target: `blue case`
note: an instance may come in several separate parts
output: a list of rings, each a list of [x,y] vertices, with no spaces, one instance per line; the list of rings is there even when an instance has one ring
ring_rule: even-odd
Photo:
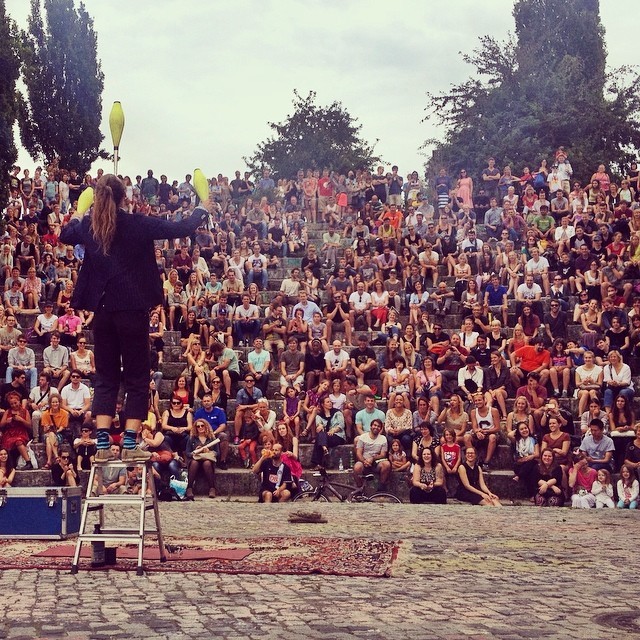
[[[25,487],[16,488],[0,489],[0,538],[25,539],[65,539],[78,534],[80,524],[82,491],[81,487]]]

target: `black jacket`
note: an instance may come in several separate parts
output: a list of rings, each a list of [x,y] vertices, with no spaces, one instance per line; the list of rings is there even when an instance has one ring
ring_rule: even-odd
[[[157,269],[153,241],[157,239],[169,239],[189,236],[207,220],[208,212],[202,208],[196,208],[190,217],[179,222],[170,222],[163,219],[128,213],[122,210],[118,210],[116,233],[108,255],[104,255],[93,237],[90,225],[91,218],[88,214],[82,220],[74,219],[63,229],[60,238],[63,243],[72,245],[81,244],[85,246],[85,255],[73,296],[73,303],[76,308],[94,311],[100,306],[109,311],[145,311],[163,302],[162,284]]]

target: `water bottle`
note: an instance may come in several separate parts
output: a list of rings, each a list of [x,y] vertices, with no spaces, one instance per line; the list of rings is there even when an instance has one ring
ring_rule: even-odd
[[[341,472],[345,471],[344,470],[344,466],[342,458],[339,459],[338,470]]]

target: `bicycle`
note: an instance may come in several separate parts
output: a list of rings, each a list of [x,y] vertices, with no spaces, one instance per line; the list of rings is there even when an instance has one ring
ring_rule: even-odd
[[[334,497],[341,502],[365,502],[388,503],[401,503],[402,501],[393,494],[385,492],[376,492],[370,495],[366,491],[367,484],[376,477],[372,474],[368,474],[364,476],[365,483],[359,488],[349,484],[332,481],[329,480],[328,475],[325,469],[321,469],[320,471],[313,474],[313,477],[319,477],[321,481],[312,489],[304,490],[295,497],[292,501],[307,502],[330,502]],[[346,493],[339,489],[347,489]]]

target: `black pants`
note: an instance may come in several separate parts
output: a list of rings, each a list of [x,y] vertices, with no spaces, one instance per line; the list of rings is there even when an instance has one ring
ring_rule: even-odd
[[[322,465],[324,461],[324,448],[325,446],[330,449],[345,444],[345,440],[341,437],[334,434],[330,435],[327,435],[326,431],[322,431],[317,434],[312,454],[311,463],[315,465]]]
[[[418,487],[412,486],[410,490],[410,502],[413,504],[424,504],[428,503],[437,504],[446,504],[447,499],[446,490],[442,487],[434,487],[429,493]]]
[[[146,311],[122,311],[110,312],[100,308],[95,314],[94,327],[96,378],[92,412],[94,416],[101,415],[114,416],[121,379],[126,395],[125,418],[145,420],[148,412],[148,396],[150,373],[148,326],[148,315]]]

